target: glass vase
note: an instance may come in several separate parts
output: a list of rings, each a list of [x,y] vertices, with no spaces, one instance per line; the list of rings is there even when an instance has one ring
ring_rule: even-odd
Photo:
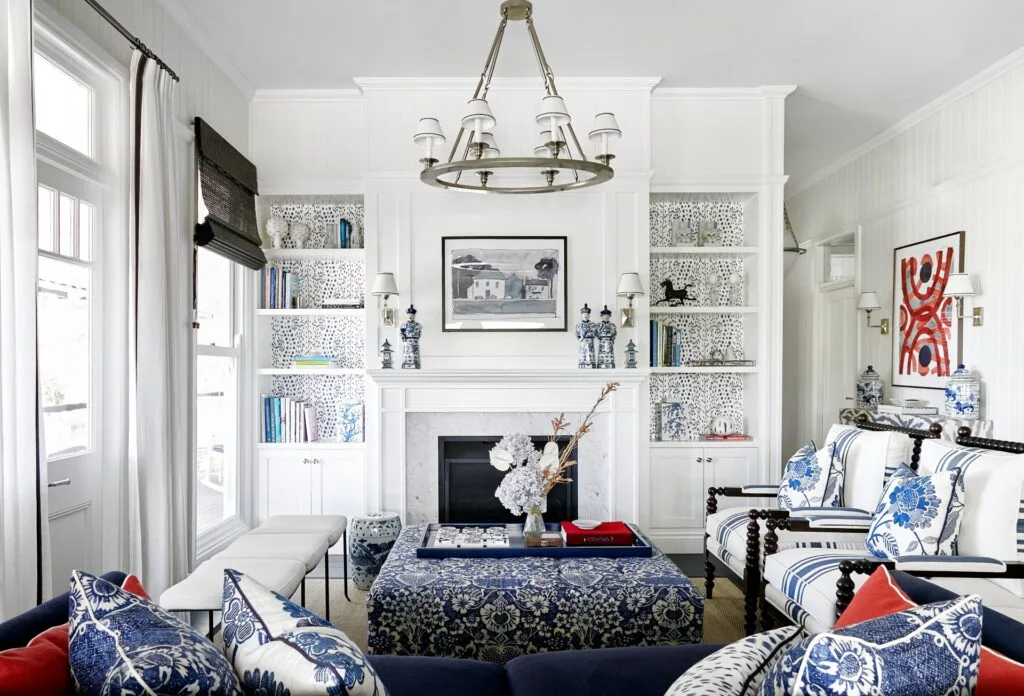
[[[534,505],[528,509],[523,531],[524,536],[530,535],[534,535],[538,536],[545,531],[545,525],[542,513],[541,505]]]

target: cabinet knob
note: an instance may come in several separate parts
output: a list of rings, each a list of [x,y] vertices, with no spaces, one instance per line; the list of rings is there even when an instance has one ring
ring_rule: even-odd
[[[710,463],[714,460],[710,457],[709,457],[705,459],[706,464],[707,463]]]
[[[699,463],[703,463],[704,462],[704,458],[703,457],[699,457],[695,460]]]

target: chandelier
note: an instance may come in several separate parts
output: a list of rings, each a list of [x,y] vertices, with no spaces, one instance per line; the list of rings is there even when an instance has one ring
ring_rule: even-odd
[[[558,93],[553,72],[544,55],[532,19],[532,4],[527,0],[507,0],[501,4],[501,20],[480,78],[446,162],[441,164],[433,152],[447,141],[437,118],[421,118],[413,141],[425,149],[425,156],[418,161],[424,165],[420,178],[424,183],[441,188],[467,191],[501,193],[546,193],[593,186],[610,180],[615,173],[609,164],[614,157],[608,150],[610,142],[622,136],[614,114],[608,112],[597,114],[588,138],[599,145],[600,152],[592,160],[587,158],[576,135],[564,100]],[[532,156],[502,156],[494,137],[493,130],[497,122],[486,100],[508,21],[524,21],[538,62],[545,91],[536,120],[539,131],[537,143]],[[512,174],[506,185],[502,185],[504,175]]]

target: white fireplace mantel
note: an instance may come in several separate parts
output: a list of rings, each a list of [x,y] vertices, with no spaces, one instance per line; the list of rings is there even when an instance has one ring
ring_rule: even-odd
[[[602,463],[585,473],[598,477],[586,481],[588,489],[611,518],[638,522],[640,478],[648,457],[647,386],[649,371],[638,369],[597,370],[563,369],[508,369],[368,370],[367,408],[381,417],[367,420],[367,441],[369,501],[376,501],[382,510],[398,512],[407,522],[411,509],[419,505],[411,518],[422,518],[422,498],[414,502],[410,497],[408,476],[414,478],[415,495],[420,496],[421,477],[438,476],[423,458],[437,456],[436,435],[498,435],[520,427],[525,415],[585,414],[592,408],[602,388],[609,382],[618,382],[620,387],[599,406],[592,439],[602,447],[596,458]],[[458,424],[456,432],[424,434],[424,417],[435,423]],[[409,441],[418,431],[423,443]],[[416,460],[416,468],[407,468],[410,459]]]
[[[540,385],[565,384],[603,384],[614,381],[624,384],[640,384],[649,377],[649,370],[633,369],[600,370],[594,369],[532,369],[513,368],[509,369],[443,369],[421,370],[395,369],[372,369],[367,371],[371,379],[378,384],[391,386],[416,385],[435,383],[477,385],[500,383],[510,383]]]

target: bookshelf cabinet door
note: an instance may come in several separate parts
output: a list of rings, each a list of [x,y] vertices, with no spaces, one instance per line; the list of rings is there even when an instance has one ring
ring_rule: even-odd
[[[746,448],[708,448],[704,450],[705,483],[703,487],[705,491],[711,487],[731,487],[765,483],[757,480],[758,472],[758,450],[755,446]],[[734,507],[749,507],[754,504],[752,499],[720,497],[718,506],[719,510]]]
[[[699,449],[679,449],[652,450],[650,458],[650,525],[651,529],[678,530],[700,528],[703,524],[704,501],[706,494],[704,483],[704,471],[701,461],[703,452]]]
[[[366,501],[365,453],[361,452],[322,452],[315,455],[319,463],[317,468],[319,477],[316,483],[315,514],[337,514],[344,515],[350,519],[356,514],[362,514],[369,510]],[[338,554],[344,554],[344,541],[340,541],[331,549]]]
[[[319,480],[314,481],[314,471],[316,464],[313,457],[302,451],[289,450],[280,452],[260,452],[258,456],[258,474],[259,496],[258,514],[261,522],[274,515],[287,514],[314,514],[314,482],[319,488]]]

